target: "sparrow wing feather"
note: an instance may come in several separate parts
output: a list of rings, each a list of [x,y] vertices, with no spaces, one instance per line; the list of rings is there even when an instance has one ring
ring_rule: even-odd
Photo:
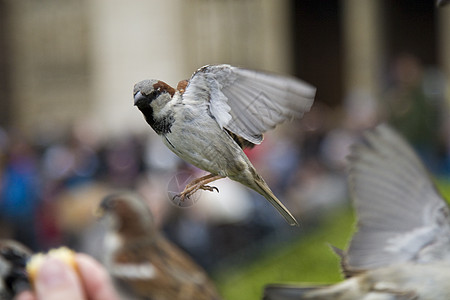
[[[219,299],[213,283],[209,279],[206,273],[198,266],[185,254],[170,242],[162,236],[158,236],[156,241],[146,244],[144,244],[139,247],[127,248],[116,254],[116,260],[114,264],[110,269],[111,273],[118,282],[125,292],[131,292],[141,297],[145,297],[163,299],[180,299],[182,294],[188,299]],[[131,256],[129,252],[134,253]]]
[[[299,284],[298,285],[292,284],[270,284],[265,287],[263,300],[325,300],[348,299],[360,299],[397,300],[415,300],[419,299],[414,291],[406,290],[395,290],[394,288],[378,291],[368,291],[366,286],[362,287],[360,286],[365,285],[355,278],[354,279],[350,279],[335,285],[310,286]],[[367,287],[371,285],[366,282]]]
[[[219,300],[216,288],[203,269],[196,264],[193,260],[168,240],[160,236],[158,243],[160,247],[165,249],[164,253],[160,252],[161,261],[165,264],[167,273],[172,279],[172,280],[177,282],[180,287],[179,295],[184,295],[185,299],[214,300]]]
[[[385,125],[380,125],[373,131],[365,135],[366,144],[360,144],[354,148],[350,160],[350,188],[358,218],[358,229],[351,242],[346,257],[348,267],[358,270],[370,269],[394,263],[406,261],[432,261],[448,253],[450,230],[449,210],[446,203],[433,184],[428,173],[414,152],[401,137]]]
[[[313,103],[316,89],[307,83],[295,78],[277,75],[234,67],[227,65],[209,65],[199,69],[191,78],[183,96],[186,100],[205,99],[198,96],[207,96],[210,102],[209,111],[221,127],[226,129],[254,144],[262,143],[262,134],[287,120],[300,117],[309,110]]]

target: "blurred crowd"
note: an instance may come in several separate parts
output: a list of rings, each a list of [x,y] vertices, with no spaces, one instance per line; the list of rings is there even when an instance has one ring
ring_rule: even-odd
[[[0,129],[0,233],[2,238],[15,238],[35,250],[41,250],[63,244],[101,257],[98,246],[104,229],[95,219],[93,212],[101,198],[117,189],[129,189],[141,193],[148,203],[161,230],[207,269],[213,268],[217,262],[249,249],[258,249],[258,244],[302,232],[290,228],[271,206],[259,195],[237,183],[224,178],[213,183],[221,193],[201,192],[192,202],[192,206],[180,208],[172,200],[173,192],[181,191],[188,181],[205,173],[185,163],[169,151],[149,128],[147,133],[113,138],[107,140],[95,135],[95,130],[80,122],[62,134],[39,134],[33,138],[25,137],[15,130]],[[340,107],[329,107],[319,102],[301,120],[281,126],[275,131],[267,134],[262,144],[246,152],[258,171],[266,180],[274,192],[301,221],[303,227],[313,222],[325,211],[347,202],[348,197],[345,173],[346,158],[349,153],[350,145],[357,141],[361,132],[384,120],[388,120],[412,143],[432,171],[444,176],[450,175],[450,128],[442,76],[437,70],[427,70],[412,55],[403,55],[395,62],[385,94],[379,100],[362,90],[351,91]]]

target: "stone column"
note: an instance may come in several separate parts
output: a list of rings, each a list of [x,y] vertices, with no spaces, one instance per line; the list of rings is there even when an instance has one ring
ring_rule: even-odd
[[[100,130],[106,134],[116,136],[132,131],[151,131],[138,110],[133,105],[133,85],[137,82],[144,79],[159,79],[175,87],[178,80],[185,78],[191,74],[184,72],[183,58],[181,54],[184,50],[182,39],[182,12],[180,7],[182,0],[150,0],[146,1],[136,0],[123,1],[115,0],[93,0],[86,6],[88,10],[90,40],[91,80],[91,96],[93,103],[91,119],[96,120]]]
[[[438,41],[439,59],[439,65],[441,66],[446,78],[446,99],[448,107],[450,108],[450,6],[445,6],[445,7],[438,9],[438,27],[439,37]]]
[[[343,14],[342,18],[343,22],[344,51],[345,55],[344,60],[344,72],[345,76],[344,81],[346,95],[356,90],[363,90],[373,96],[377,94],[379,90],[379,81],[378,77],[381,59],[380,34],[381,20],[379,6],[381,1],[365,0],[346,0],[342,2],[343,6]]]

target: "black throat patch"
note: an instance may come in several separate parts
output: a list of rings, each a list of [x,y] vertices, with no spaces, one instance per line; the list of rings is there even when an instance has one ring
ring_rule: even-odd
[[[168,114],[166,117],[159,119],[156,120],[152,117],[153,125],[148,121],[147,121],[157,134],[160,135],[166,134],[171,132],[171,127],[174,122],[173,112],[172,114]]]
[[[158,135],[161,135],[166,134],[171,132],[171,127],[174,121],[173,113],[169,113],[164,117],[155,119],[154,117],[153,110],[149,104],[148,106],[144,107],[139,107],[140,110],[143,114],[147,123],[149,124]]]
[[[144,116],[146,121],[153,129],[158,135],[166,134],[171,132],[171,127],[174,122],[173,112],[169,112],[164,116],[159,118],[155,118],[153,109],[151,103],[164,93],[166,92],[158,89],[153,91],[147,95],[141,95],[137,100],[135,104]]]

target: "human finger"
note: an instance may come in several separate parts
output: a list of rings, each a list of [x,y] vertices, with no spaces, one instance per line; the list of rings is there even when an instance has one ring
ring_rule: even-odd
[[[77,265],[82,284],[85,290],[87,297],[92,300],[119,300],[117,293],[108,274],[101,264],[91,257],[85,254],[77,253],[75,258]]]
[[[85,298],[82,287],[82,285],[74,269],[59,259],[49,256],[44,261],[42,265],[37,272],[34,285],[37,299],[56,300],[84,300]]]

